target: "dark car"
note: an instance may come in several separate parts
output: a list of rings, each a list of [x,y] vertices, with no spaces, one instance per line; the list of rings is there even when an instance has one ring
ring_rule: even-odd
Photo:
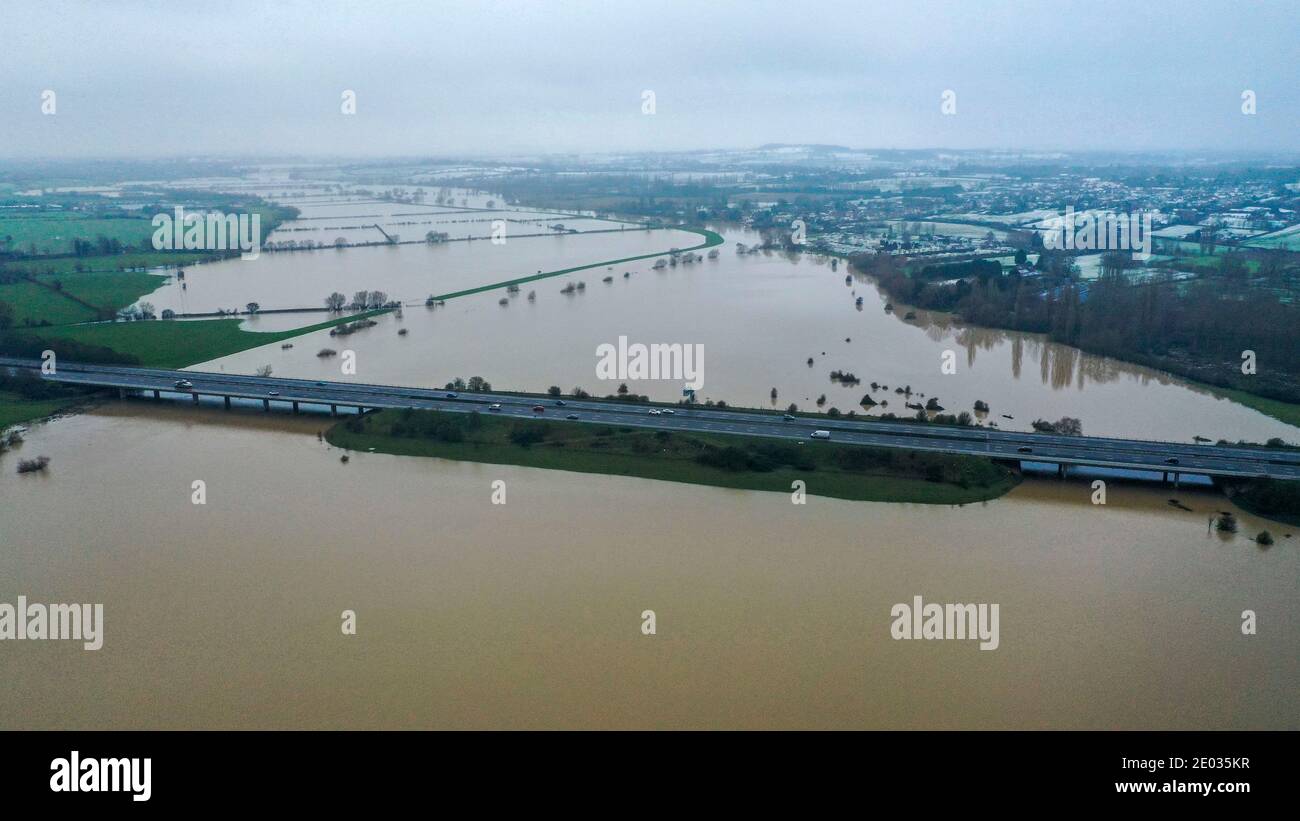
[[[563,407],[567,404],[562,400],[556,400],[555,404],[559,407]]]
[[[545,410],[543,406],[539,404],[540,405],[534,405],[532,409],[534,413],[541,413]]]
[[[454,399],[458,398],[458,394],[454,392],[449,392],[444,395],[448,399]]]
[[[1022,446],[1017,448],[1017,452],[1022,453],[1032,453],[1032,448],[1026,446]]]
[[[1179,464],[1179,459],[1175,457],[1171,457],[1164,460],[1165,464],[1175,465]]]

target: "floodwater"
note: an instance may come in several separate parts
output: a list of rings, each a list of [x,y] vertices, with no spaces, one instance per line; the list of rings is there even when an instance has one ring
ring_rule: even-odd
[[[248,373],[268,363],[279,376],[440,387],[457,377],[483,376],[497,389],[541,391],[552,385],[612,395],[621,380],[597,380],[597,348],[626,336],[630,342],[703,346],[703,387],[696,396],[745,406],[819,408],[856,409],[866,393],[879,403],[870,413],[914,416],[906,403],[922,404],[933,395],[951,414],[971,409],[978,399],[991,405],[989,420],[1005,429],[1028,430],[1033,419],[1080,418],[1085,433],[1190,442],[1194,436],[1263,442],[1273,437],[1300,442],[1300,430],[1164,373],[1081,352],[1036,335],[962,326],[948,316],[922,311],[911,321],[884,309],[889,300],[870,282],[816,255],[736,254],[735,243],[756,243],[756,233],[719,227],[726,239],[718,258],[655,271],[652,258],[528,283],[513,297],[502,289],[461,297],[429,310],[420,302],[366,330],[340,339],[323,332],[296,338],[292,349],[265,346],[202,364],[198,369]],[[197,267],[187,293],[211,293],[215,302],[243,305],[242,289],[276,289],[289,302],[307,278],[320,278],[319,294],[389,284],[390,295],[418,298],[437,288],[428,278],[436,259],[464,259],[464,265],[440,275],[457,287],[494,282],[536,269],[551,270],[693,244],[696,234],[641,231],[518,240],[496,247],[487,242],[304,252]],[[686,379],[630,381],[631,390],[665,402],[679,399]],[[356,351],[356,375],[340,373],[340,360],[315,356],[325,347]],[[855,374],[862,383],[847,385],[829,379],[835,369]],[[582,292],[560,293],[568,282],[586,282]],[[908,385],[915,392],[910,400],[895,390]],[[318,321],[319,315],[304,314],[298,325]],[[949,351],[955,373],[942,372]],[[160,308],[168,304],[156,294],[147,297]]]
[[[1282,528],[1238,511],[1240,536],[1207,533],[1207,518],[1230,504],[1200,491],[1111,484],[1107,506],[1093,506],[1085,482],[1028,481],[1002,500],[959,508],[849,502],[815,498],[798,507],[784,494],[724,490],[653,481],[359,453],[346,464],[314,435],[329,419],[132,402],[34,427],[18,453],[0,457],[0,602],[98,602],[104,604],[105,646],[91,653],[70,641],[5,641],[0,646],[0,728],[846,728],[1300,728],[1299,544]],[[999,604],[999,649],[981,652],[975,642],[892,640],[890,607],[919,595],[926,601]],[[52,457],[48,474],[18,476],[13,461],[39,453]],[[1247,538],[1266,525],[1279,539],[1263,550]],[[1241,634],[1243,610],[1257,613],[1258,635]],[[357,635],[341,634],[342,611],[356,611]],[[491,482],[506,481],[506,505],[493,505]],[[657,635],[641,634],[644,610],[655,611]],[[194,480],[206,482],[206,505],[191,504]]]
[[[157,290],[143,298],[159,311],[170,309],[180,313],[202,313],[225,309],[243,309],[247,303],[256,302],[262,309],[321,308],[330,292],[340,291],[350,298],[356,290],[383,291],[392,299],[422,303],[426,297],[606,259],[615,259],[667,251],[672,247],[691,247],[703,241],[699,235],[673,230],[651,231],[639,230],[508,238],[514,230],[543,231],[541,226],[518,227],[507,225],[506,243],[498,246],[487,239],[430,244],[392,245],[306,251],[263,252],[255,259],[237,259],[186,268],[184,283],[173,276]],[[476,236],[489,237],[491,227],[474,228]],[[580,272],[573,279],[590,279],[590,272]]]

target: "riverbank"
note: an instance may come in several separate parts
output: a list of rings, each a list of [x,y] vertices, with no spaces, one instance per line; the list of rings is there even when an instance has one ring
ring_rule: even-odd
[[[803,481],[808,495],[854,500],[951,505],[983,501],[999,497],[1017,485],[1018,477],[1009,469],[985,459],[818,443],[786,442],[734,436],[646,430],[640,428],[555,421],[509,419],[487,414],[446,413],[434,411],[386,410],[339,422],[324,435],[329,443],[347,449],[598,474],[630,476],[728,488],[792,493],[792,482]]]
[[[1256,479],[1241,481],[1228,481],[1217,483],[1228,499],[1241,508],[1260,517],[1295,526],[1300,526],[1300,483],[1265,479]]]
[[[1080,286],[1089,298],[1083,301],[1068,275],[1025,284],[1016,275],[982,281],[983,274],[954,271],[955,278],[937,282],[918,274],[896,258],[860,254],[849,257],[850,268],[864,275],[893,302],[895,314],[915,308],[951,317],[974,329],[986,328],[1015,333],[1030,333],[1083,352],[1170,374],[1188,385],[1252,409],[1288,425],[1300,426],[1300,403],[1293,402],[1296,381],[1287,365],[1247,376],[1240,372],[1241,352],[1254,350],[1262,361],[1290,361],[1280,337],[1294,324],[1291,306],[1275,301],[1246,306],[1221,299],[1219,291],[1207,284],[1193,296],[1172,294],[1172,290],[1089,282]],[[1165,319],[1169,328],[1157,334],[1168,350],[1145,350],[1142,346],[1152,346],[1151,333],[1138,333],[1152,327],[1151,316],[1163,312],[1176,319]],[[1234,334],[1244,334],[1243,328],[1255,328],[1259,337],[1230,337],[1226,326]],[[1213,338],[1217,348],[1198,350],[1200,341]],[[1208,322],[1198,336],[1191,326],[1199,321]],[[955,270],[962,262],[934,267]],[[1125,317],[1120,329],[1115,327],[1116,317]]]

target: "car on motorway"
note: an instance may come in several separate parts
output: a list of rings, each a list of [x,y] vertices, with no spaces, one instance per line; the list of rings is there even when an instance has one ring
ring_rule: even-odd
[[[810,433],[810,438],[815,439],[830,439],[831,435],[829,431],[825,430],[815,430]]]
[[[1164,460],[1165,464],[1174,465],[1179,465],[1179,459],[1175,457],[1169,457]]]
[[[494,403],[489,406],[489,411],[501,411],[503,406],[499,403]]]
[[[675,415],[675,411],[671,409],[665,408],[661,409],[661,413],[665,415]]]
[[[566,415],[566,419],[571,420],[577,420],[580,418],[578,414],[574,413],[570,413]]]
[[[1017,452],[1022,453],[1032,453],[1032,447],[1022,446],[1017,448]]]
[[[661,411],[658,409],[651,409],[648,411],[649,415],[661,415]]]
[[[537,404],[539,405],[534,405],[532,409],[534,413],[543,413],[545,409],[543,405]]]
[[[795,421],[796,417],[788,413],[783,414],[783,419],[787,421]]]
[[[565,401],[561,400],[556,400],[555,405],[558,407],[563,407],[566,405]]]
[[[326,383],[322,381],[316,381],[314,384],[317,386],[322,386],[322,387],[326,386]]]
[[[454,392],[448,392],[445,394],[445,398],[450,399],[454,399],[458,398],[458,394]]]
[[[270,396],[278,396],[280,395],[278,391],[268,391],[267,395]]]
[[[175,388],[182,390],[193,390],[193,384],[188,380],[179,380],[175,382]]]

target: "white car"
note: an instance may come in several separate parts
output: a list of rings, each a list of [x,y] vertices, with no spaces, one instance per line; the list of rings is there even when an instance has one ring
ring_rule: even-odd
[[[830,439],[831,435],[829,431],[823,430],[815,430],[810,434],[810,438],[817,439]]]
[[[661,411],[658,409],[650,409],[648,413],[650,414],[648,415],[661,415]]]
[[[661,410],[661,413],[665,415],[675,415],[675,410],[665,408]]]
[[[489,406],[489,411],[499,411],[502,409],[502,405],[499,403],[494,403]]]
[[[175,388],[182,390],[193,390],[193,384],[188,380],[179,380],[175,382]]]

